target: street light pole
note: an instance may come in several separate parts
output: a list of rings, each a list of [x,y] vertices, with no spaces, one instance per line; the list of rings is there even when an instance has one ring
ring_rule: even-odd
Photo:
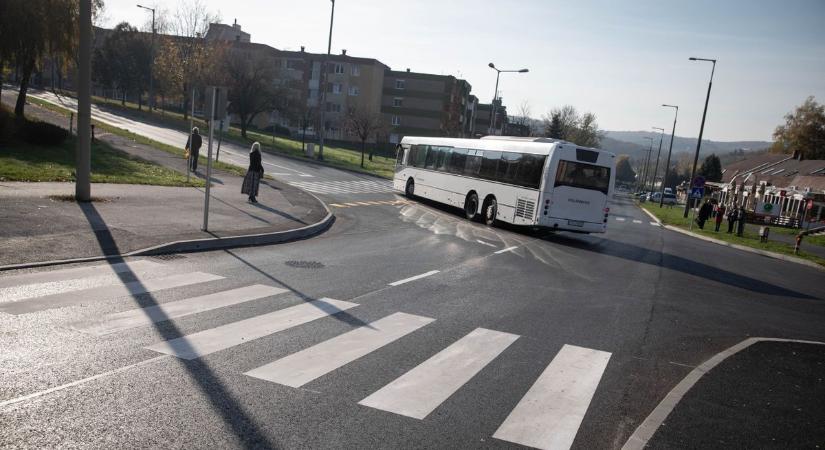
[[[78,70],[79,74],[78,93],[78,125],[77,132],[78,136],[76,158],[76,188],[75,199],[80,202],[91,202],[90,177],[90,163],[91,151],[90,147],[91,129],[91,37],[92,33],[91,6],[91,0],[81,0],[79,6],[79,61]]]
[[[698,140],[696,149],[689,183],[692,183],[695,176],[702,139],[706,116],[712,85],[712,81],[715,70],[716,59],[708,59],[691,57],[689,60],[694,61],[703,61],[712,62],[713,64],[703,113]],[[683,218],[687,218],[689,213],[690,205],[690,198],[688,198],[686,202]]]
[[[660,140],[655,167],[653,175],[653,180],[651,184],[651,193],[655,188],[655,183],[658,172],[658,168],[661,152],[661,148],[662,146],[664,129],[657,127],[651,127],[656,130],[660,130],[661,134],[660,135]]]
[[[643,176],[642,189],[646,189],[647,185],[647,181],[649,173],[649,165],[652,152],[652,146],[653,138],[651,137],[645,136],[642,138],[650,141],[649,151],[645,160],[645,164],[643,168]]]
[[[675,105],[662,104],[663,107],[675,108],[675,114],[672,133],[668,152],[667,161],[665,167],[665,173],[661,187],[660,208],[663,207],[663,198],[667,173],[669,169],[670,165],[671,154],[673,145],[673,141],[675,137],[675,133],[676,123],[678,116],[678,111],[679,107]]]
[[[529,69],[509,70],[501,70],[495,67],[494,63],[490,62],[488,66],[497,72],[496,82],[494,94],[491,111],[490,124],[488,131],[488,134],[492,135],[495,134],[495,121],[497,110],[497,102],[498,92],[499,78],[501,73],[509,72],[510,73],[525,73],[529,72]]]
[[[323,153],[326,127],[325,120],[327,80],[328,79],[327,68],[327,63],[331,54],[331,41],[333,29],[334,14],[335,0],[331,0],[332,6],[331,11],[329,35],[328,36],[328,52],[326,58],[322,64],[321,75],[323,82],[319,81],[319,85],[321,89],[320,120],[320,127],[318,160],[323,160]]]
[[[150,53],[151,65],[150,63],[149,82],[149,109],[150,113],[153,111],[154,107],[153,72],[154,65],[155,59],[155,35],[156,31],[155,22],[155,9],[143,6],[138,4],[138,7],[152,12],[152,32]]]

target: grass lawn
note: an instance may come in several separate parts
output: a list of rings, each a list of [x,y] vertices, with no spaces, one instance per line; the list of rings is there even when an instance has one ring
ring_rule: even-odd
[[[364,167],[360,168],[360,151],[325,145],[324,152],[324,163],[331,166],[379,176],[385,178],[392,179],[394,171],[395,159],[375,155],[372,162],[365,157]],[[255,141],[260,142],[263,151],[275,154],[282,154],[295,157],[306,158],[301,150],[301,141],[280,137],[275,137],[258,131],[248,130],[246,139],[242,136],[239,127],[230,127],[229,131],[224,135],[224,139],[242,145],[250,145]],[[150,113],[145,105],[142,110],[138,110],[138,104],[127,102],[125,107],[119,101],[107,100],[101,97],[92,97],[93,103],[113,109],[118,109],[138,117],[151,121],[160,122],[181,130],[188,130],[189,122],[184,120],[181,113],[166,111],[162,113],[158,110],[154,113]],[[205,121],[195,118],[193,125],[206,129]],[[30,97],[30,102],[49,108],[45,104],[52,105]]]
[[[701,235],[736,244],[763,250],[794,256],[793,245],[774,240],[762,244],[757,233],[747,228],[742,237],[726,233],[728,223],[724,221],[720,232],[713,231],[715,224],[711,221],[707,221],[704,230],[700,230],[695,223],[691,231]],[[664,207],[660,209],[658,205],[642,205],[643,208],[654,215],[665,224],[688,230],[693,213],[687,219],[683,217],[684,206],[676,206],[672,208]],[[805,252],[801,250],[797,256],[817,263],[825,266],[825,259]],[[810,238],[804,243],[811,243]]]
[[[40,147],[17,140],[0,148],[0,181],[23,181],[34,182],[57,181],[74,181],[76,140],[70,137],[62,145],[54,147]],[[130,155],[114,148],[103,142],[98,141],[92,144],[91,154],[92,182],[99,183],[142,184],[168,186],[204,186],[204,181],[195,178],[188,184],[184,175]]]

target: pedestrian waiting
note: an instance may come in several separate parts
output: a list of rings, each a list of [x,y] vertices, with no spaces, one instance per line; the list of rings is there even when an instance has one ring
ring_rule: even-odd
[[[190,168],[192,172],[196,172],[197,168],[199,155],[199,151],[202,145],[202,139],[199,133],[199,129],[197,127],[193,127],[191,135],[187,140],[185,147],[185,151],[189,154],[189,162]]]
[[[738,218],[738,209],[736,204],[733,204],[728,212],[727,216],[728,224],[728,229],[727,233],[732,235],[733,230]]]
[[[712,204],[708,198],[701,206],[698,213],[696,220],[698,225],[700,229],[703,229],[706,221],[707,221],[711,214],[713,209]]]
[[[718,232],[720,231],[720,227],[723,220],[724,214],[725,216],[726,209],[724,205],[718,205],[716,209],[715,224],[715,231]]]
[[[257,142],[253,142],[250,152],[250,161],[248,169],[243,181],[241,193],[248,195],[248,201],[251,203],[257,203],[256,198],[258,194],[260,181],[264,174],[264,170],[262,164],[260,149],[260,144]]]

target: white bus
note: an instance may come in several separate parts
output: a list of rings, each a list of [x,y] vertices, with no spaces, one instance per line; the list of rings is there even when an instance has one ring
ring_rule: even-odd
[[[543,138],[490,137],[482,139],[463,139],[420,137],[404,137],[398,147],[393,189],[403,192],[409,197],[417,196],[461,208],[468,219],[479,219],[490,226],[496,220],[513,224],[587,233],[605,233],[609,209],[607,200],[613,196],[615,172],[615,154],[606,151],[580,147],[571,143]]]

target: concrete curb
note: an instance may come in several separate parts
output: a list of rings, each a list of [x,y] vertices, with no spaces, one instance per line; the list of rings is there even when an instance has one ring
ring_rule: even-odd
[[[814,262],[792,256],[764,250],[757,249],[750,247],[731,243],[694,233],[674,226],[664,224],[654,215],[645,208],[640,205],[638,205],[641,210],[651,218],[657,222],[663,228],[705,241],[732,248],[752,253],[771,258],[799,264],[825,271],[825,267]]]
[[[77,263],[101,261],[138,256],[149,256],[174,253],[181,253],[216,250],[252,246],[269,245],[288,242],[310,238],[325,231],[334,223],[335,217],[327,205],[316,196],[308,192],[303,191],[317,200],[324,208],[327,213],[325,217],[316,223],[299,228],[290,230],[265,233],[175,241],[120,254],[25,263],[0,266],[0,272],[11,270]]]

